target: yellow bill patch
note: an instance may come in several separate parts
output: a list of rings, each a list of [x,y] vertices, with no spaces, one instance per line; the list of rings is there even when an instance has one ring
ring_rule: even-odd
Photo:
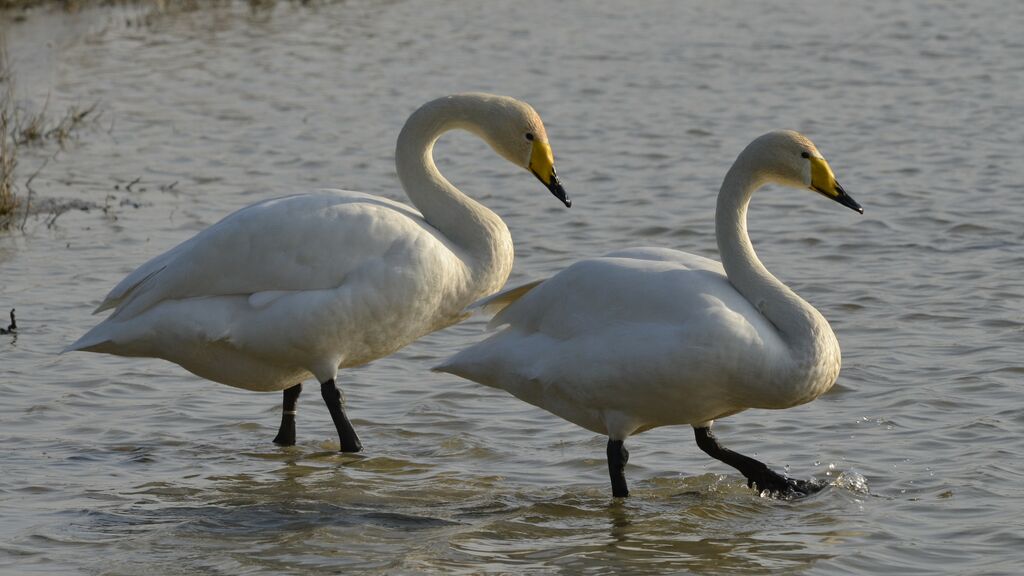
[[[830,167],[825,159],[819,156],[810,156],[809,160],[811,167],[811,188],[832,198],[838,197],[839,193],[834,175]]]
[[[549,144],[538,140],[534,140],[532,147],[531,157],[529,165],[529,169],[546,185],[550,185],[554,174],[554,163],[553,154]]]

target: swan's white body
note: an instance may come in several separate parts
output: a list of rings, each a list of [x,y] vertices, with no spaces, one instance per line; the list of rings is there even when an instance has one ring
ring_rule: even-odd
[[[245,389],[266,391],[281,390],[314,375],[322,381],[333,378],[339,367],[359,365],[388,354],[427,333],[458,321],[464,304],[501,286],[501,269],[487,286],[473,286],[469,256],[425,222],[417,212],[398,203],[356,192],[328,191],[261,202],[236,212],[182,244],[144,264],[115,287],[99,309],[116,307],[115,312],[71,347],[126,356],[158,357],[169,360],[204,378]]]
[[[492,301],[507,305],[492,319],[492,326],[508,325],[496,335],[457,354],[435,369],[499,388],[585,428],[620,441],[633,434],[664,425],[690,424],[697,428],[710,426],[713,420],[751,408],[785,408],[808,402],[832,387],[840,371],[840,350],[835,336],[823,315],[771,275],[755,256],[746,231],[746,209],[753,191],[770,180],[796,186],[818,186],[811,178],[830,179],[828,192],[814,188],[835,199],[839,199],[831,172],[808,140],[792,132],[770,133],[754,141],[735,162],[720,191],[716,215],[716,233],[723,263],[671,249],[636,248],[578,262],[515,298],[498,295]]]
[[[484,138],[500,155],[535,172],[568,205],[554,174],[551,155],[541,120],[529,106],[507,97],[465,93],[424,104],[407,122],[397,143],[396,164],[404,188],[419,211],[403,204],[359,192],[328,190],[265,201],[239,210],[185,242],[141,266],[112,290],[96,311],[113,308],[114,312],[67,349],[167,359],[202,377],[239,388],[263,391],[283,390],[313,375],[322,383],[336,378],[339,367],[356,366],[387,355],[425,334],[461,320],[466,305],[501,288],[510,273],[514,254],[509,231],[498,216],[460,192],[438,173],[431,156],[433,144],[443,132],[456,128],[468,129]]]
[[[503,390],[594,432],[620,439],[653,427],[678,424],[700,425],[748,408],[784,408],[810,401],[832,385],[839,371],[839,351],[834,335],[827,328],[818,332],[820,358],[802,364],[773,325],[731,285],[720,263],[671,249],[638,248],[578,262],[538,286],[498,314],[494,321],[511,325],[497,335],[453,357],[441,369]]]

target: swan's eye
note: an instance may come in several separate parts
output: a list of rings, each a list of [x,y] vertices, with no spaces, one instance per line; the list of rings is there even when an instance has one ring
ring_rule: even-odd
[[[801,157],[807,159],[811,156],[810,155],[807,151],[805,151],[801,153]]]
[[[529,141],[533,141],[534,139],[534,134],[529,132],[525,134],[525,138]]]

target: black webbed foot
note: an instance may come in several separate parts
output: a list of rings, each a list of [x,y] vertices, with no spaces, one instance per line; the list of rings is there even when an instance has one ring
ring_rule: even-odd
[[[788,478],[775,472],[765,466],[760,470],[747,475],[747,486],[757,490],[761,493],[768,492],[771,497],[786,499],[795,499],[810,496],[822,490],[828,484],[821,482]]]
[[[711,431],[709,427],[694,428],[697,445],[707,454],[739,470],[747,480],[748,487],[756,488],[761,493],[767,491],[771,496],[779,498],[790,499],[806,497],[819,491],[828,484],[810,481],[790,479],[773,471],[762,462],[735,452],[721,446]]]

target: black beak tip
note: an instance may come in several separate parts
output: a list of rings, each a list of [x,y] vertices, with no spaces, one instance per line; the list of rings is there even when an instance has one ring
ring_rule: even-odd
[[[550,188],[553,194],[564,204],[566,208],[571,208],[572,204],[571,200],[568,196],[561,184],[556,181],[553,181],[553,184]]]
[[[863,208],[854,200],[847,194],[843,193],[842,195],[836,198],[837,202],[861,214],[865,213],[864,212]]]
[[[836,199],[839,203],[852,209],[863,215],[864,211],[863,208],[850,195],[846,193],[845,189],[837,182],[836,184],[836,188],[840,195]]]
[[[838,203],[862,214],[865,213],[863,209],[845,190],[837,181],[835,187],[835,188],[838,195],[833,196],[825,193],[821,190],[812,186],[811,190],[822,194]]]
[[[550,182],[545,185],[553,195],[561,201],[567,208],[571,207],[572,203],[557,177],[554,173],[550,178]],[[534,173],[537,178],[543,183],[543,181],[538,174]]]

